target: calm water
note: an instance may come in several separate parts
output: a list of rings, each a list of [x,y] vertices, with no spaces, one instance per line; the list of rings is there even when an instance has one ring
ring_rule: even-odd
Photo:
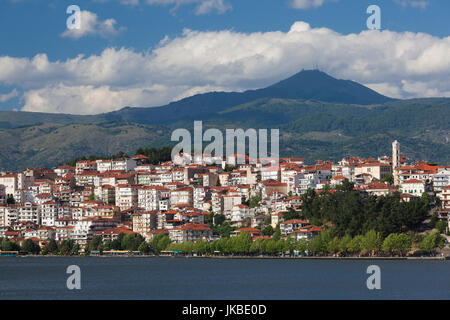
[[[0,257],[0,299],[450,299],[450,261],[405,261],[309,260],[253,259],[147,258],[57,257]],[[381,267],[381,290],[368,290],[366,286],[366,269],[371,263]],[[67,290],[66,285],[67,276],[66,271],[67,266],[76,264],[81,268],[81,290]]]

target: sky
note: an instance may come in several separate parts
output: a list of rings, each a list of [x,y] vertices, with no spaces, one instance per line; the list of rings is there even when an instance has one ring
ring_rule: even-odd
[[[318,68],[336,78],[354,80],[390,97],[399,98],[432,97],[450,97],[450,1],[444,0],[177,0],[0,0],[0,110],[14,110],[40,112],[82,114],[96,114],[120,109],[125,106],[144,107],[159,106],[194,94],[212,91],[239,91],[264,87],[288,77],[303,69]],[[381,16],[381,30],[369,30],[366,22],[371,15],[366,9],[371,5],[379,5]],[[76,5],[80,8],[79,29],[69,29],[67,21],[72,22],[73,11],[67,12],[69,5]]]

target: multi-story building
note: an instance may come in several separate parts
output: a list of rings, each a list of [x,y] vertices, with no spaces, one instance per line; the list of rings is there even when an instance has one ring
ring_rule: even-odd
[[[53,201],[48,201],[50,202],[46,202],[41,205],[41,223],[43,226],[47,226],[51,227],[55,226],[55,222],[58,218],[59,214],[59,205],[57,202]]]
[[[18,179],[17,174],[6,174],[1,176],[0,177],[0,185],[4,185],[5,189],[6,196],[14,196],[16,191],[18,188]]]
[[[387,175],[392,174],[392,167],[388,164],[380,162],[370,162],[372,163],[368,163],[358,164],[355,169],[355,174],[356,176],[362,174],[369,174],[375,179],[379,181],[383,180]]]
[[[176,206],[180,204],[187,204],[191,206],[193,205],[193,188],[191,187],[183,187],[185,188],[180,188],[170,191],[170,206],[172,207]]]
[[[169,230],[169,236],[171,240],[176,243],[191,241],[196,241],[200,239],[209,240],[212,235],[212,231],[210,226],[205,224],[188,223],[176,228]]]
[[[146,210],[147,211],[160,210],[160,200],[167,198],[169,194],[169,190],[161,186],[145,186],[138,189],[138,206]]]
[[[401,192],[403,193],[412,195],[417,196],[421,196],[425,191],[425,183],[421,180],[415,179],[411,179],[406,181],[401,182],[400,187]]]
[[[73,240],[77,243],[81,245],[86,245],[88,241],[90,241],[95,233],[102,230],[114,228],[116,227],[118,223],[117,220],[100,218],[96,217],[97,218],[89,218],[78,220],[75,225],[71,232],[71,236]]]
[[[139,186],[135,185],[132,185],[124,184],[122,185],[118,185],[116,188],[115,198],[116,204],[121,210],[130,209],[128,208],[136,207],[138,204],[138,190]]]
[[[26,203],[18,206],[18,212],[17,221],[20,222],[32,222],[37,225],[41,224],[40,213],[40,206],[28,202]]]
[[[302,220],[298,219],[292,219],[280,223],[280,233],[283,235],[288,235],[297,230],[310,224],[308,223],[310,222]]]
[[[137,213],[133,214],[132,220],[133,224],[133,231],[140,234],[144,235],[157,228],[157,212],[155,211],[147,211],[145,212]]]

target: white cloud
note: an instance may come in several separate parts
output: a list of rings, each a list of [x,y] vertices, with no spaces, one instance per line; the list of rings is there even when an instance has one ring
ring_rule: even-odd
[[[397,3],[404,7],[411,6],[411,7],[424,9],[428,6],[429,2],[429,0],[395,0],[393,1]]]
[[[214,12],[218,14],[222,14],[232,9],[231,4],[226,0],[141,0],[118,0],[119,4],[127,5],[136,6],[140,4],[155,5],[169,6],[173,6],[171,10],[175,10],[184,5],[195,5],[195,14],[199,15],[206,14]],[[111,0],[92,0],[98,2],[108,2]]]
[[[327,2],[337,2],[340,0],[291,0],[291,6],[296,9],[305,9],[316,8],[321,6]],[[425,9],[429,4],[429,0],[392,0],[396,3],[404,7],[406,7],[410,6],[414,8],[418,8]]]
[[[200,2],[196,10],[196,13],[200,15],[201,14],[206,14],[215,11],[219,14],[223,14],[224,13],[232,8],[231,5],[223,0],[206,0]]]
[[[298,9],[307,9],[315,7],[319,7],[323,5],[326,2],[334,1],[335,2],[339,0],[292,0],[291,5],[293,8]]]
[[[98,35],[102,37],[105,37],[118,34],[124,27],[117,29],[115,26],[117,23],[115,19],[110,18],[103,21],[99,19],[98,15],[92,12],[83,10],[79,13],[81,14],[80,19],[81,24],[79,29],[67,29],[60,35],[63,37],[67,37],[75,39],[78,39],[84,36],[93,35]]]
[[[5,102],[18,96],[19,94],[17,90],[18,89],[13,89],[10,93],[4,94],[0,94],[0,102]]]
[[[341,34],[326,28],[311,28],[307,22],[295,22],[288,32],[277,31],[269,32],[241,33],[229,30],[201,32],[185,29],[180,36],[173,38],[165,37],[153,51],[138,52],[127,48],[107,48],[99,55],[79,56],[63,61],[49,61],[47,55],[43,53],[31,58],[0,57],[0,83],[19,88],[25,92],[23,96],[24,103],[23,110],[32,111],[87,113],[99,113],[118,109],[124,106],[156,106],[194,94],[213,90],[220,91],[236,91],[263,87],[285,78],[304,68],[309,69],[318,64],[320,69],[338,78],[355,80],[389,96],[405,98],[427,96],[450,96],[450,37],[441,38],[422,33],[382,31],[363,31],[357,34]]]

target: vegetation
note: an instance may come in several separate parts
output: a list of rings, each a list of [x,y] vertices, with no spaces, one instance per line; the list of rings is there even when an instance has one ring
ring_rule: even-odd
[[[20,251],[21,248],[20,247],[17,243],[11,241],[7,238],[0,238],[0,250],[5,251]]]
[[[273,256],[298,254],[312,256],[381,256],[404,256],[413,251],[434,255],[437,249],[444,246],[445,240],[437,231],[424,236],[391,233],[384,240],[379,233],[371,229],[363,235],[357,235],[353,237],[346,235],[342,237],[333,236],[331,229],[325,229],[323,232],[309,240],[305,239],[296,240],[292,237],[284,238],[273,237],[268,239],[261,239],[253,240],[247,232],[243,232],[235,237],[223,238],[210,242],[204,240],[192,241],[181,243],[172,243],[168,236],[163,234],[158,234],[148,243],[142,237],[134,234],[120,234],[117,240],[107,242],[103,245],[99,237],[95,237],[89,242],[86,253],[96,250],[100,251],[109,250],[115,245],[120,244],[115,250],[124,250],[139,251],[145,254],[152,253],[158,255],[163,251],[175,251],[179,253],[189,255],[193,254],[204,255],[214,254],[229,255],[266,255]],[[42,254],[65,255],[79,255],[79,246],[71,240],[63,240],[58,246],[55,241],[51,240],[43,247]],[[40,251],[39,246],[30,239],[25,240],[21,247],[7,239],[3,237],[0,241],[0,250],[11,251],[20,251],[37,255]]]
[[[391,195],[377,197],[373,196],[364,197],[357,191],[353,189],[353,184],[345,180],[344,183],[336,188],[336,192],[325,191],[319,194],[312,190],[308,190],[302,197],[303,204],[302,209],[302,215],[307,218],[320,224],[332,223],[333,229],[333,234],[340,237],[347,235],[354,236],[364,234],[370,230],[374,230],[384,237],[391,233],[400,233],[411,231],[424,221],[428,214],[430,203],[429,195],[425,194],[417,201],[405,202],[401,201],[399,192]]]
[[[49,254],[57,255],[59,253],[59,249],[57,244],[55,240],[53,239],[52,239],[43,247],[42,252],[42,254],[46,255]]]
[[[413,159],[431,160],[437,162],[448,163],[450,159],[450,146],[446,143],[445,136],[448,131],[448,109],[450,105],[450,99],[437,98],[396,101],[372,106],[334,103],[319,101],[278,97],[274,98],[269,97],[260,99],[256,97],[251,101],[229,100],[221,105],[221,110],[210,110],[210,101],[200,105],[191,101],[185,105],[188,109],[175,112],[166,107],[158,108],[140,108],[132,109],[135,116],[128,118],[129,109],[111,114],[105,119],[106,115],[88,116],[49,115],[35,113],[31,115],[23,112],[2,112],[0,124],[0,141],[5,141],[0,156],[0,168],[15,170],[28,167],[55,166],[63,160],[78,157],[96,160],[92,154],[108,155],[122,151],[130,155],[141,146],[150,146],[157,147],[169,144],[171,129],[181,127],[192,128],[193,111],[198,113],[197,120],[209,120],[216,128],[224,130],[231,122],[236,127],[245,129],[255,127],[278,128],[284,133],[280,138],[280,156],[303,156],[307,162],[323,159],[337,160],[348,155],[365,157],[390,153],[391,142],[396,139],[402,142],[402,152]],[[38,151],[32,148],[37,145],[42,146]],[[165,119],[161,119],[162,114],[166,114]],[[189,113],[187,117],[182,113]],[[159,152],[152,152],[157,156]]]
[[[441,248],[443,247],[445,243],[445,239],[438,232],[434,232],[425,236],[420,244],[420,248],[426,252],[431,254],[432,253],[437,249],[435,248]]]
[[[261,201],[261,197],[259,196],[254,196],[249,199],[249,206],[250,208],[254,208],[259,206],[259,202]]]
[[[435,226],[440,234],[444,234],[447,228],[447,223],[445,221],[441,220],[440,220],[436,222]]]
[[[297,219],[301,218],[301,216],[300,212],[296,211],[292,208],[289,208],[288,211],[282,213],[283,217],[283,218],[285,221],[293,219]]]
[[[388,174],[383,178],[382,182],[386,182],[390,184],[391,185],[395,184],[394,183],[394,178],[393,174]]]
[[[10,204],[15,204],[15,200],[13,196],[11,195],[10,194],[7,198],[6,204],[7,202],[8,206]]]
[[[148,157],[151,164],[159,164],[159,163],[171,160],[171,154],[172,148],[167,146],[164,146],[160,148],[141,148],[137,149],[135,154],[138,155],[144,155]]]
[[[23,242],[20,249],[24,252],[34,254],[39,254],[41,250],[39,244],[36,243],[30,239],[27,239],[23,241]]]
[[[164,146],[160,148],[138,148],[135,153],[135,155],[143,155],[148,157],[151,164],[159,164],[159,163],[171,160],[171,153],[172,147]],[[90,157],[81,156],[66,162],[66,165],[75,166],[78,161],[86,160],[93,161],[103,159],[119,159],[130,156],[122,151],[119,151],[118,153],[108,156],[91,155]]]

